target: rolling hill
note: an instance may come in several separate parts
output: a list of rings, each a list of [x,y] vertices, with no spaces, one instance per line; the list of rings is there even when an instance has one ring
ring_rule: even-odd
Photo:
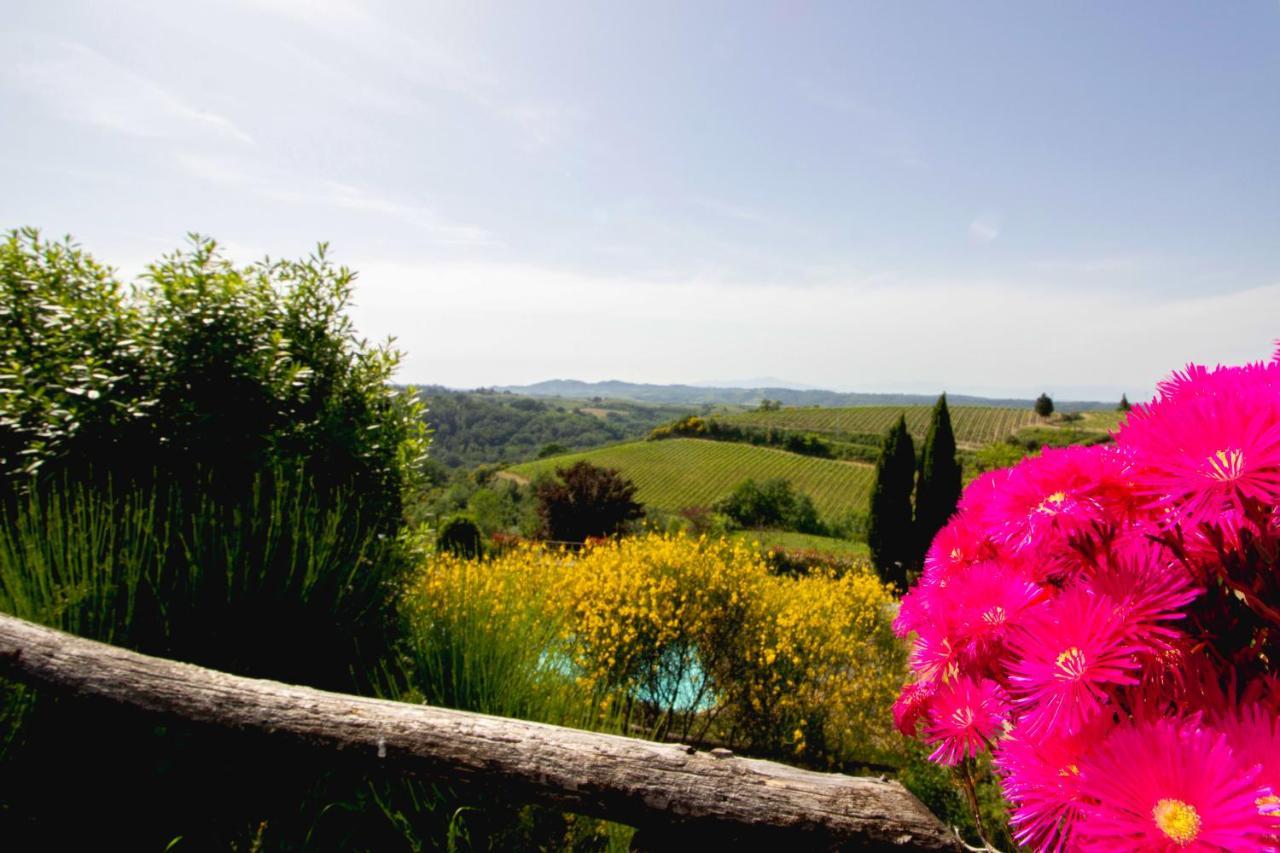
[[[838,439],[866,441],[883,435],[901,414],[905,415],[908,429],[916,443],[923,441],[931,416],[932,406],[856,406],[843,408],[808,407],[746,412],[716,417],[722,422],[744,427],[814,433]],[[1030,428],[1101,435],[1116,427],[1121,414],[1113,411],[1094,411],[1078,413],[1078,420],[1042,419],[1028,409],[950,405],[949,410],[958,445],[970,449],[1001,440]]]
[[[710,505],[724,497],[743,479],[787,478],[796,489],[810,495],[823,518],[836,519],[851,510],[866,512],[873,471],[873,466],[805,456],[765,447],[687,438],[634,442],[520,464],[507,470],[522,481],[580,460],[616,469],[636,483],[640,502],[669,512],[696,505]]]
[[[928,427],[932,406],[861,406],[842,408],[809,407],[747,412],[719,417],[722,422],[744,426],[812,432],[833,437],[848,436],[879,436],[884,434],[900,415],[905,415],[908,429],[916,441],[922,440]],[[1042,420],[1029,409],[951,405],[949,409],[958,444],[976,446],[1000,440],[1024,427],[1038,423]]]
[[[783,387],[713,387],[671,384],[665,385],[617,381],[589,382],[567,379],[558,379],[518,386],[500,386],[497,390],[523,395],[543,397],[552,396],[580,399],[599,397],[655,403],[687,405],[729,405],[756,406],[764,399],[776,400],[788,406],[792,406],[933,405],[936,394],[841,392],[809,388],[803,389]],[[1017,398],[991,398],[959,394],[948,394],[948,401],[954,405],[992,406],[1031,410],[1034,400]],[[1113,402],[1054,400],[1059,411],[1101,410],[1113,407]]]

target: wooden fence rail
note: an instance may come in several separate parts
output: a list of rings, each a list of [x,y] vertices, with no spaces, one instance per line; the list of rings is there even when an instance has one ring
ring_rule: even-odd
[[[669,849],[727,841],[788,845],[794,849],[846,849],[959,850],[957,839],[915,798],[895,781],[811,772],[771,762],[698,752],[686,747],[439,708],[351,696],[234,675],[141,654],[73,636],[0,613],[0,674],[61,694],[116,703],[162,717],[286,739],[314,750],[341,751],[344,761],[458,783],[476,783],[500,790],[516,801],[540,803],[638,826],[646,847]]]

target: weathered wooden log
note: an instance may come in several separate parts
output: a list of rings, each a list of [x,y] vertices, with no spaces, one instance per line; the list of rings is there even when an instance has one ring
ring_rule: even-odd
[[[540,803],[641,827],[640,837],[668,850],[684,841],[731,840],[785,844],[806,849],[874,849],[957,850],[960,844],[916,798],[894,781],[811,772],[771,762],[694,751],[686,747],[439,708],[345,695],[228,674],[142,654],[73,636],[0,613],[0,673],[69,696],[119,704],[162,717],[230,730],[262,734],[340,755],[344,763],[496,788],[515,801]]]

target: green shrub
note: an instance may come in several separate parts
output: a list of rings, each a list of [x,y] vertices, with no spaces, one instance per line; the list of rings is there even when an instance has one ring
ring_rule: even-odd
[[[347,315],[354,274],[329,262],[323,245],[308,259],[236,266],[221,256],[214,241],[193,236],[190,247],[154,262],[132,292],[72,243],[46,241],[32,229],[9,232],[0,246],[0,435],[0,493],[11,495],[35,482],[92,480],[120,488],[157,479],[192,489],[212,470],[228,494],[241,494],[261,470],[302,468],[322,495],[346,488],[361,495],[368,518],[389,534],[400,524],[402,491],[413,480],[427,444],[417,396],[388,384],[399,355],[394,350],[357,341]]]
[[[808,495],[794,490],[789,481],[782,479],[771,479],[758,484],[750,478],[740,483],[716,508],[739,527],[761,529],[769,528],[824,535],[826,529],[818,515],[814,503]]]
[[[436,541],[437,551],[450,553],[470,559],[480,556],[482,552],[482,535],[480,529],[473,519],[464,516],[457,516],[448,520],[442,525]]]

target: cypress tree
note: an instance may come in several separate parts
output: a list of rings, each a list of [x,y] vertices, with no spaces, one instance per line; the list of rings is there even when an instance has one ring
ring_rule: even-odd
[[[868,541],[874,566],[882,579],[895,584],[901,592],[906,589],[906,567],[912,562],[914,540],[911,498],[915,474],[915,459],[913,443],[905,423],[905,417],[901,415],[899,421],[886,434],[882,451],[877,461],[868,521]]]
[[[939,398],[934,408],[922,452],[921,466],[917,485],[915,510],[917,561],[922,559],[934,537],[954,513],[961,493],[961,469],[956,457],[956,443],[944,392]]]

